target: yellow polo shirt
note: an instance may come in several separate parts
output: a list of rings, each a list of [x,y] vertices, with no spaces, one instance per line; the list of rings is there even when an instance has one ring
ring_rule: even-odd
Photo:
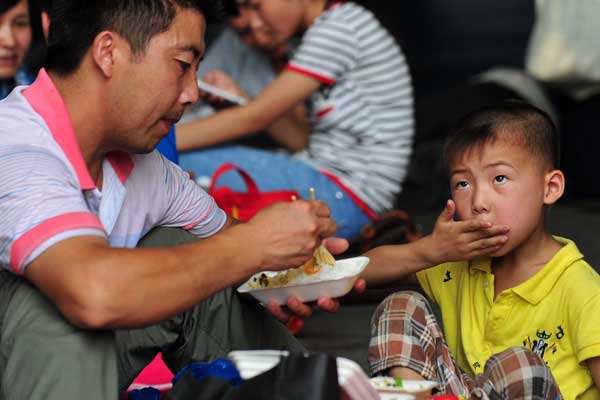
[[[469,262],[446,263],[421,271],[417,275],[420,284],[428,296],[440,306],[447,343],[461,368],[472,376],[482,373],[489,357],[510,347],[518,346],[527,348],[535,352],[546,362],[553,374],[565,399],[600,399],[600,394],[595,387],[591,374],[582,362],[590,358],[600,356],[600,276],[583,260],[583,256],[571,240],[555,237],[563,246],[549,263],[528,280],[515,287],[504,291],[494,300],[494,276],[491,272],[491,258],[479,258]]]

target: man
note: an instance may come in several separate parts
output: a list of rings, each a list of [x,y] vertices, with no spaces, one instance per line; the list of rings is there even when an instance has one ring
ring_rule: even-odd
[[[113,399],[158,351],[162,351],[169,366],[176,370],[193,359],[211,359],[240,348],[302,348],[286,329],[257,305],[242,301],[230,287],[256,272],[298,266],[310,257],[323,238],[337,229],[324,203],[300,201],[272,206],[244,225],[229,219],[188,176],[153,150],[183,113],[185,107],[199,99],[195,73],[204,50],[203,35],[210,2],[186,0],[140,1],[62,1],[55,2],[51,17],[46,70],[42,70],[34,84],[14,91],[0,106],[0,265],[0,315],[2,339],[0,343],[0,399]],[[181,227],[203,240],[171,247],[133,249],[141,237],[157,226]],[[290,310],[307,317],[310,307],[290,298]],[[331,299],[320,299],[319,306],[334,311],[339,304]],[[347,244],[333,239],[328,244],[333,252],[343,250]],[[281,308],[269,307],[281,321],[288,317]],[[177,241],[190,242],[189,235],[179,235]]]

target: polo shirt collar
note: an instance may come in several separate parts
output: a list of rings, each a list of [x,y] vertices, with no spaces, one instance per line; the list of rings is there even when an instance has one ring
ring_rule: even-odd
[[[544,267],[528,280],[513,288],[513,292],[531,304],[538,304],[543,298],[547,296],[563,273],[574,263],[584,258],[573,241],[556,236],[553,238],[563,246]]]
[[[45,69],[41,69],[35,82],[23,91],[23,95],[33,108],[44,120],[48,126],[54,139],[61,148],[74,169],[79,181],[82,190],[94,190],[96,186],[90,175],[82,155],[72,122],[65,104],[61,96]],[[126,181],[133,169],[133,162],[129,154],[120,152],[116,152],[106,155],[108,160],[122,183]]]

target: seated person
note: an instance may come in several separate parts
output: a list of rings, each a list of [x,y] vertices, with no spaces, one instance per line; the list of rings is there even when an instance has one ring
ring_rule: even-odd
[[[32,40],[32,31],[27,0],[8,0],[0,2],[0,99],[6,97],[15,86],[19,85],[30,84],[33,78],[31,74],[24,66],[25,57],[30,47]]]
[[[431,253],[429,262],[414,262],[400,246],[381,247],[366,253],[372,259],[365,275],[369,282],[406,277],[417,280],[429,299],[440,306],[444,329],[444,334],[436,322],[426,298],[413,292],[396,292],[381,303],[373,316],[369,360],[373,374],[381,374],[410,379],[438,380],[443,392],[467,398],[490,399],[558,399],[600,399],[600,333],[596,325],[600,312],[600,276],[586,263],[573,241],[552,235],[546,228],[547,209],[562,196],[565,184],[563,173],[558,168],[558,142],[556,130],[549,116],[533,106],[519,102],[506,102],[474,112],[464,119],[446,142],[445,154],[456,210],[460,219],[474,219],[507,226],[507,234],[486,240],[491,250],[479,257],[463,259],[451,257],[455,262],[438,264],[443,253]]]
[[[213,2],[94,1],[85,7],[77,0],[64,0],[51,13],[46,65],[32,85],[13,90],[0,104],[0,270],[0,370],[3,399],[115,399],[159,350],[173,372],[193,360],[212,360],[236,349],[277,348],[304,349],[279,321],[257,304],[244,300],[232,287],[257,272],[297,266],[309,259],[317,246],[337,229],[325,204],[317,200],[278,204],[257,214],[250,222],[242,224],[230,218],[179,168],[153,150],[188,106],[199,99],[195,72],[202,56],[205,17],[211,15]],[[283,322],[290,311],[308,317],[312,308],[290,297],[287,310],[271,305],[268,310]],[[325,243],[334,254],[348,246],[346,241],[330,239]],[[322,308],[333,312],[340,303],[323,297],[316,303]],[[142,237],[159,247],[135,248]]]
[[[362,226],[381,212],[392,208],[407,170],[413,134],[413,100],[409,70],[399,46],[371,12],[354,3],[331,3],[325,0],[300,1],[297,7],[276,7],[277,0],[252,0],[244,3],[249,9],[252,28],[268,31],[277,43],[282,43],[303,32],[302,39],[286,68],[263,92],[244,106],[229,108],[205,119],[193,121],[178,129],[177,148],[188,153],[181,155],[181,165],[196,172],[197,176],[210,176],[223,162],[233,162],[251,174],[261,190],[294,189],[307,199],[310,187],[314,187],[318,197],[328,204],[339,227],[338,236],[354,238]],[[241,147],[228,147],[200,150],[266,128],[277,132],[279,140],[298,153],[291,156]],[[310,97],[310,132],[289,111]],[[225,185],[244,191],[244,183],[236,176],[227,175],[222,178]],[[242,94],[226,76],[220,75],[215,77],[222,87]]]

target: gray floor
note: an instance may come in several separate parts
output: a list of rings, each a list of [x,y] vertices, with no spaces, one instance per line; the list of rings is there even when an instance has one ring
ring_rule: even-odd
[[[361,365],[365,371],[369,371],[366,360],[369,337],[369,329],[370,318],[377,305],[377,296],[371,296],[368,301],[360,302],[355,299],[349,304],[344,304],[338,313],[333,315],[317,312],[306,322],[303,330],[297,335],[309,350],[323,352],[352,359]],[[569,238],[575,241],[589,263],[599,271],[600,267],[600,200],[594,201],[582,201],[560,204],[550,210],[548,226],[551,232],[557,235]],[[437,216],[437,210],[411,211],[411,215],[425,233],[430,232]]]

